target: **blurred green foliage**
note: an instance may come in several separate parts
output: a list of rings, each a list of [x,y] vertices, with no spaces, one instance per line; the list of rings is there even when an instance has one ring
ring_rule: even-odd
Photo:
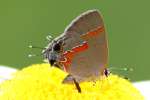
[[[42,56],[30,58],[26,56],[31,53],[37,54],[41,54],[41,50],[35,49],[30,50],[27,46],[31,44],[37,46],[43,47],[47,45],[46,36],[50,34],[55,37],[64,31],[65,27],[78,15],[83,12],[87,10],[96,8],[100,10],[103,16],[109,40],[109,66],[117,67],[118,68],[127,66],[134,68],[134,72],[123,72],[130,78],[134,81],[137,80],[141,80],[150,79],[149,71],[150,69],[150,62],[149,64],[150,52],[149,54],[150,48],[149,44],[150,42],[150,12],[149,14],[150,5],[149,7],[150,1],[148,0],[89,0],[5,0],[1,0],[0,3],[0,64],[11,66],[13,66],[17,68],[21,68],[28,65],[35,63],[42,63]]]

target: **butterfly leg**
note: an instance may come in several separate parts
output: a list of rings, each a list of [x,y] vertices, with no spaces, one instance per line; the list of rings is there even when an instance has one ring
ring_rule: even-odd
[[[107,78],[108,76],[110,73],[110,72],[107,68],[104,70],[104,74]]]
[[[74,83],[79,93],[81,93],[81,89],[79,83],[75,80],[77,79],[73,78]]]
[[[76,89],[77,89],[79,93],[81,93],[81,89],[79,84],[77,80],[71,75],[68,75],[63,81],[62,83],[74,83],[76,87]]]

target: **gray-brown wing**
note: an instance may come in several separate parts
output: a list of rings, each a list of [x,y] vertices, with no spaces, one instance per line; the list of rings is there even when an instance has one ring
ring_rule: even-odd
[[[66,49],[64,50],[66,50],[70,49],[76,46],[81,44],[84,40],[80,38],[81,35],[86,34],[86,33],[95,29],[98,27],[105,25],[103,23],[103,21],[99,11],[97,10],[90,10],[82,14],[72,21],[70,25],[66,28],[63,35],[67,36],[66,37],[66,42],[65,40],[66,44],[64,48]]]
[[[71,65],[69,67],[68,72],[75,77],[78,81],[92,80],[96,79],[104,70],[105,69],[108,62],[108,53],[107,40],[103,22],[102,18],[100,14],[97,10],[92,10],[85,13],[78,17],[66,28],[65,33],[69,38],[66,41],[65,50],[71,50],[72,48],[82,44],[84,42],[82,41],[87,42],[88,46],[88,49],[83,52],[80,52],[74,55]]]
[[[69,73],[75,77],[78,81],[93,80],[97,79],[102,73],[103,75],[104,70],[107,66],[108,60],[108,51],[106,35],[104,30],[102,31],[101,31],[95,36],[86,37],[86,40],[88,45],[88,49],[82,52],[83,51],[76,53],[78,54],[74,55],[74,58],[73,56],[72,62],[68,70]]]
[[[74,32],[81,35],[86,33],[100,26],[103,26],[103,21],[99,11],[97,10],[90,10],[82,14],[72,21],[70,25],[65,29],[65,33],[68,34],[70,33],[71,34],[70,32],[73,32],[72,35]]]

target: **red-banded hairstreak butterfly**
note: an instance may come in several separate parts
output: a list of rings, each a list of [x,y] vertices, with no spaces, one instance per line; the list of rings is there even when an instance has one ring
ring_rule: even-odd
[[[43,52],[44,56],[49,62],[50,64],[60,68],[65,71],[69,73],[69,75],[64,79],[63,83],[67,83],[74,82],[79,92],[81,92],[78,82],[94,80],[98,78],[102,75],[105,74],[107,75],[108,71],[107,73],[106,67],[108,62],[108,52],[107,39],[105,31],[104,25],[101,14],[98,10],[90,10],[82,14],[72,21],[70,25],[67,27],[63,33],[52,41]]]

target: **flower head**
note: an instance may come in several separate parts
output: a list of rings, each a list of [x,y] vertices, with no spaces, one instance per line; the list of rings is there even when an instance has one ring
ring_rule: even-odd
[[[95,82],[86,82],[80,83],[81,89],[82,89],[82,93],[78,93],[78,92],[74,84],[63,84],[62,82],[63,80],[67,75],[68,74],[54,67],[50,67],[50,65],[48,64],[37,64],[25,68],[13,74],[13,78],[4,82],[0,84],[0,100],[144,100],[143,96],[140,93],[129,81],[120,77],[116,75],[110,75],[107,77],[102,77],[98,80]]]

